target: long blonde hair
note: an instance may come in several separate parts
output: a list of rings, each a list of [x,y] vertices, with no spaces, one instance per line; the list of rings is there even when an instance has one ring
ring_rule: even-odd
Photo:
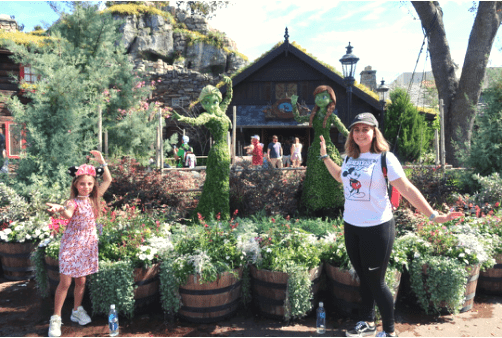
[[[330,86],[322,85],[316,88],[313,94],[314,97],[319,94],[325,91],[329,94],[332,100],[332,101],[327,107],[327,112],[325,117],[323,121],[323,128],[325,128],[329,117],[332,113],[334,110],[336,106],[336,96],[333,90]],[[319,108],[317,104],[314,107],[310,116],[309,127],[312,127],[313,120],[315,115]]]
[[[371,145],[370,152],[378,154],[385,151],[389,151],[390,147],[388,143],[381,132],[377,127],[373,126],[374,132],[374,137]],[[359,147],[355,142],[353,138],[353,129],[352,127],[345,143],[345,155],[346,155],[352,158],[356,159],[360,156],[360,151]]]
[[[73,178],[71,187],[70,198],[73,199],[77,198],[78,194],[77,184],[80,178],[87,176],[92,177],[94,181],[94,184],[93,189],[90,194],[89,197],[95,218],[97,219],[100,215],[99,200],[100,199],[98,187],[98,183],[96,177],[95,177],[91,175],[80,175],[78,176]]]

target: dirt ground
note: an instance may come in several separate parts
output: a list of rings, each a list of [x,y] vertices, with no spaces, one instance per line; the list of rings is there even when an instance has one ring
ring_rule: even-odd
[[[191,336],[205,337],[212,336],[234,337],[279,336],[283,337],[302,336],[318,336],[315,332],[315,318],[313,313],[304,319],[288,322],[270,319],[254,313],[252,309],[243,309],[230,319],[212,324],[197,324],[181,321],[166,321],[159,305],[154,305],[137,313],[133,319],[120,318],[120,336],[156,337]],[[400,337],[415,337],[419,336],[434,337],[502,337],[502,297],[483,295],[477,295],[473,309],[455,316],[447,315],[438,317],[425,315],[421,310],[414,307],[411,302],[404,297],[398,298],[396,305],[396,329]],[[17,336],[32,337],[47,336],[49,321],[53,308],[53,299],[43,299],[37,295],[34,281],[24,281],[14,282],[0,279],[0,336]],[[63,309],[63,317],[62,336],[108,336],[107,319],[103,316],[92,316],[93,322],[83,327],[70,321],[70,313],[73,302],[72,298],[68,298]],[[345,336],[344,331],[355,323],[353,319],[340,317],[337,313],[331,310],[327,298],[320,294],[321,300],[324,298],[327,309],[327,331],[325,336]],[[90,313],[91,307],[87,297],[84,301],[84,306]]]

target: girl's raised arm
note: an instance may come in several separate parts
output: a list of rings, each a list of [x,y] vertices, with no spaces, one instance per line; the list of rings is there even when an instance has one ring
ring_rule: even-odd
[[[112,177],[110,172],[108,168],[108,165],[104,159],[103,155],[98,151],[96,150],[89,152],[95,157],[90,160],[93,160],[97,161],[100,165],[104,167],[103,180],[103,182],[99,185],[98,192],[99,196],[103,196],[106,191],[110,185],[112,181]]]

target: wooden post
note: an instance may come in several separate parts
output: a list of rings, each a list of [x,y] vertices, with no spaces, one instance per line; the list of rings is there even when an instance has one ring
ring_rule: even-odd
[[[102,109],[103,108],[99,107],[98,112],[98,149],[101,153],[103,150],[103,146],[102,127]]]
[[[105,149],[104,147],[105,156],[108,156],[108,130],[105,130],[104,137],[105,137],[104,141],[104,145]]]
[[[439,137],[439,132],[436,128],[434,136],[435,161],[435,165],[438,166],[440,162],[440,156]]]
[[[446,162],[445,158],[446,154],[445,149],[445,141],[444,120],[444,103],[443,99],[440,99],[440,105],[439,103],[440,113],[440,123],[441,129],[440,127],[441,135],[441,140],[440,144],[441,148],[441,165],[443,169],[445,168],[445,164]]]
[[[164,161],[163,144],[163,136],[162,117],[162,111],[159,107],[158,118],[159,116],[159,149],[160,165],[160,169],[163,169],[164,165]]]
[[[231,156],[232,154],[231,163],[234,164],[235,164],[236,158],[236,127],[237,129],[236,122],[236,106],[233,106],[233,115],[232,141],[232,151]]]

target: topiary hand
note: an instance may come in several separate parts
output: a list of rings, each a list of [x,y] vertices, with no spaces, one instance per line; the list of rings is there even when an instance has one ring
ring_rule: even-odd
[[[296,95],[292,95],[290,99],[291,101],[291,103],[294,107],[297,104],[298,100],[298,96]]]

